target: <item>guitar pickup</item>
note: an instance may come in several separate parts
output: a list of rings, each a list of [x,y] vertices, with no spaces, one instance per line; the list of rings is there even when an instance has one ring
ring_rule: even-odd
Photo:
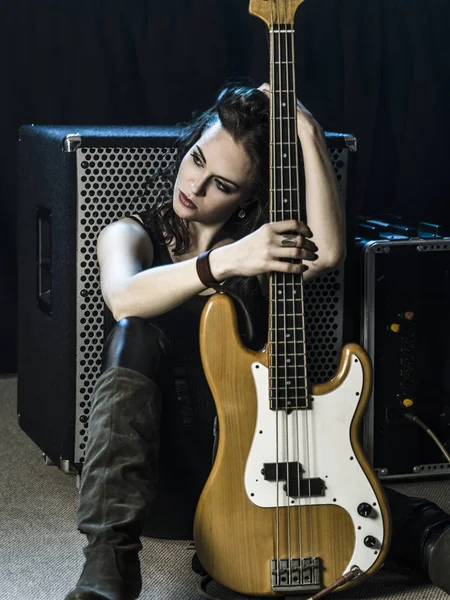
[[[262,472],[266,481],[277,482],[275,481],[284,482],[283,488],[289,497],[296,497],[325,496],[325,483],[321,478],[301,479],[304,472],[301,463],[291,462],[289,463],[265,463]]]

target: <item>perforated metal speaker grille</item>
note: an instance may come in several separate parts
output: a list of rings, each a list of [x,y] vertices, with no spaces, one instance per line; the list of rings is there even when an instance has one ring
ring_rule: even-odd
[[[83,462],[88,433],[88,422],[91,395],[100,370],[103,341],[103,302],[101,294],[96,249],[98,234],[108,224],[127,215],[147,210],[166,184],[160,179],[156,179],[147,193],[146,178],[155,176],[159,169],[165,169],[175,158],[175,150],[170,148],[133,147],[127,148],[111,147],[80,148],[76,151],[78,211],[77,266],[77,371],[76,376],[77,396],[74,462]]]
[[[166,184],[163,180],[157,179],[143,200],[146,179],[154,176],[160,168],[165,168],[175,159],[175,150],[171,148],[131,147],[126,148],[108,146],[93,148],[79,147],[76,152],[78,218],[77,257],[77,322],[76,409],[75,442],[74,459],[76,463],[84,462],[85,448],[88,436],[88,424],[91,395],[100,370],[103,341],[103,302],[100,290],[99,273],[96,252],[97,235],[106,225],[129,214],[134,214],[147,210]],[[317,278],[305,286],[306,323],[308,336],[309,376],[312,382],[319,383],[327,380],[333,375],[338,363],[342,337],[343,269],[338,268]],[[349,148],[338,148],[329,150],[341,188],[341,193],[345,196]]]
[[[313,383],[322,383],[329,380],[333,376],[338,365],[342,343],[343,311],[343,268],[337,268],[307,283],[305,287],[305,311],[306,319],[308,370],[309,380]]]

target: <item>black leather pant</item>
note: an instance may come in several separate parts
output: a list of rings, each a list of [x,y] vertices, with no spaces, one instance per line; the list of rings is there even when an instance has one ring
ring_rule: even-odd
[[[113,367],[120,367],[139,372],[153,381],[161,391],[162,399],[158,488],[158,494],[148,507],[143,532],[145,536],[178,539],[192,539],[192,531],[193,519],[197,501],[211,465],[211,450],[205,453],[200,450],[205,444],[200,443],[192,426],[185,428],[193,419],[193,410],[189,410],[195,401],[191,393],[186,369],[174,367],[171,345],[164,333],[150,321],[136,317],[127,317],[114,324],[105,341],[102,360],[102,373]]]
[[[105,344],[103,362],[103,370],[113,366],[125,367],[142,373],[157,383],[161,383],[161,379],[167,371],[167,366],[170,361],[170,347],[168,341],[160,330],[147,321],[134,317],[124,319],[115,324]],[[425,499],[407,496],[388,488],[384,488],[391,511],[393,535],[391,547],[387,560],[391,562],[425,572],[421,563],[422,549],[429,529],[438,523],[446,521],[450,522],[450,516],[433,503]]]
[[[104,344],[101,371],[105,371],[111,367],[119,367],[128,368],[141,373],[159,385],[164,372],[167,368],[170,356],[170,344],[163,332],[149,321],[136,317],[127,317],[116,323],[110,332]]]

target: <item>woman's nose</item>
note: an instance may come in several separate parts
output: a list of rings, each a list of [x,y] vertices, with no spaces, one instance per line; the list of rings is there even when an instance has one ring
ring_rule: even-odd
[[[203,178],[199,178],[191,182],[191,190],[193,194],[197,196],[201,196],[205,194],[206,186],[206,182]]]

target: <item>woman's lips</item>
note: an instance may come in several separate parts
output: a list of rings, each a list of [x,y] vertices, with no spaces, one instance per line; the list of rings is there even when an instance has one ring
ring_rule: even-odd
[[[180,189],[179,194],[179,198],[181,203],[186,207],[190,209],[196,209],[197,207]]]

